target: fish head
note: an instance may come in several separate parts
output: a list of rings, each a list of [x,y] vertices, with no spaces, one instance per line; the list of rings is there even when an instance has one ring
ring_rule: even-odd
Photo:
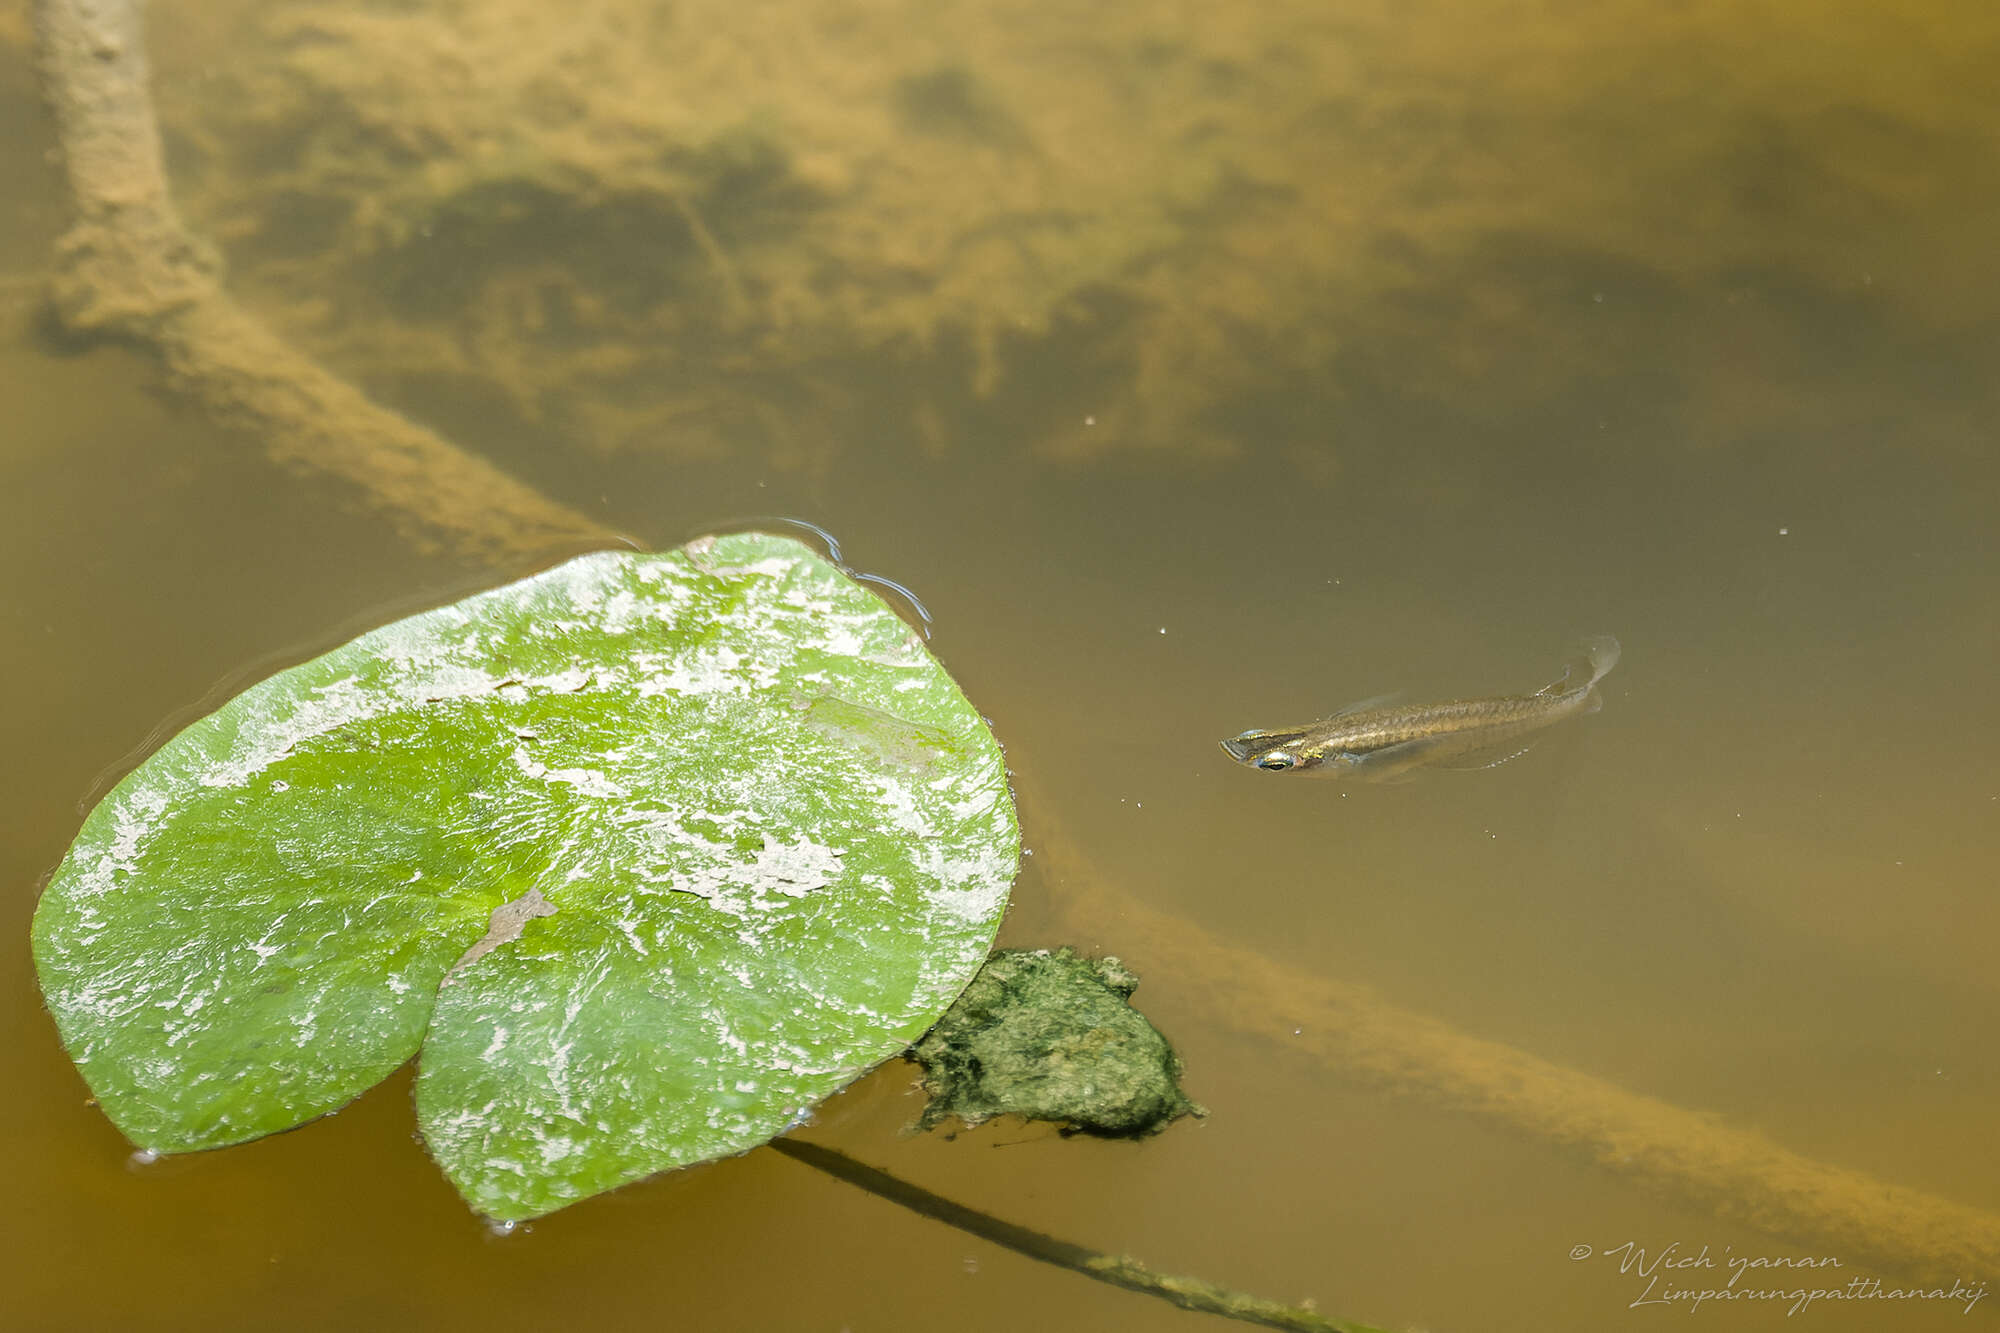
[[[1251,730],[1219,743],[1237,763],[1271,772],[1307,772],[1330,765],[1338,766],[1352,757],[1342,752],[1329,750],[1311,741],[1312,732],[1306,728],[1268,731]]]

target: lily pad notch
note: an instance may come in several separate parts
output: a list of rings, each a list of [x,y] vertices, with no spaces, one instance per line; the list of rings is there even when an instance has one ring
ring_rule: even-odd
[[[141,1150],[171,1154],[240,1143],[329,1114],[417,1055],[416,1110],[428,1150],[474,1209],[503,1222],[531,1218],[653,1173],[747,1150],[797,1124],[814,1104],[921,1037],[965,987],[990,950],[1019,861],[1019,835],[1002,754],[987,725],[921,641],[880,598],[794,540],[752,533],[701,539],[668,553],[601,552],[379,629],[255,685],[167,742],[95,807],[45,891],[33,925],[36,970],[63,1041],[106,1114]]]

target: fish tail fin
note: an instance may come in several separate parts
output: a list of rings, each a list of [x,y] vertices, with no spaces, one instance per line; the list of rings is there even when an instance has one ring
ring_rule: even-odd
[[[1562,694],[1591,689],[1618,664],[1622,650],[1617,639],[1609,635],[1586,636],[1578,645],[1578,655],[1566,665],[1563,676],[1537,693],[1546,695]]]
[[[1611,671],[1619,662],[1622,650],[1618,640],[1610,635],[1596,635],[1584,639],[1581,644],[1589,671],[1588,684],[1593,686]]]

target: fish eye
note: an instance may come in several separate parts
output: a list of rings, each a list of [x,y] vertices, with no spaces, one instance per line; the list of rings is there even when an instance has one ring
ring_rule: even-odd
[[[1283,771],[1293,767],[1296,761],[1292,756],[1281,751],[1273,751],[1257,758],[1256,764],[1259,768],[1271,771]]]

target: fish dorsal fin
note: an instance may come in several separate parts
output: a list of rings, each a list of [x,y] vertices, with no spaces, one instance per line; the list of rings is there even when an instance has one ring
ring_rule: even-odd
[[[1395,691],[1361,700],[1344,707],[1331,714],[1330,718],[1346,717],[1373,709],[1380,708],[1395,703],[1403,697],[1404,691]]]

